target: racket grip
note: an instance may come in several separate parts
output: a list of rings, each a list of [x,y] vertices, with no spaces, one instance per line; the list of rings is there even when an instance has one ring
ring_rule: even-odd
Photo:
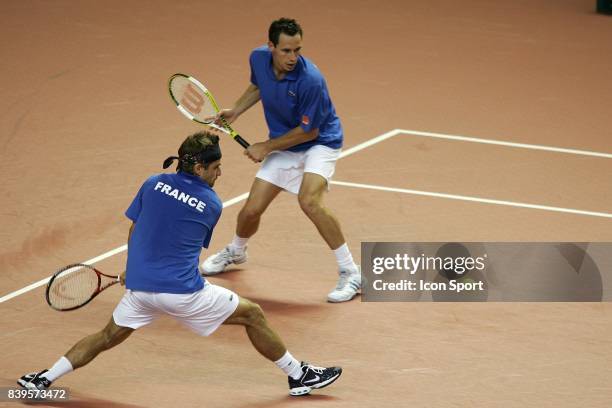
[[[234,137],[234,140],[246,149],[247,148],[251,145],[239,135],[237,133]]]
[[[223,116],[219,116],[225,128],[229,130],[231,134],[235,141],[239,143],[245,149],[249,147],[250,145],[247,141],[242,138],[238,133],[234,131]]]

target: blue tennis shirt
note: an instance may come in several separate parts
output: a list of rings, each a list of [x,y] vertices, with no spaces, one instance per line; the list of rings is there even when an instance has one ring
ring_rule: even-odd
[[[175,174],[164,174],[154,175],[144,182],[125,214],[135,225],[128,246],[126,281],[126,288],[139,291],[182,294],[195,292],[203,288],[204,282],[198,271],[199,256],[203,246],[207,249],[214,228],[222,212],[222,204],[218,196],[204,181],[195,175],[179,172]]]
[[[304,57],[300,56],[294,70],[287,73],[283,79],[277,80],[273,70],[271,53],[266,45],[253,50],[250,56],[251,82],[259,88],[270,139],[278,138],[300,125],[305,132],[319,128],[319,134],[317,139],[297,145],[287,150],[294,151],[303,151],[315,145],[320,144],[336,149],[342,147],[343,139],[343,132],[341,124],[329,95],[325,80],[316,65]]]

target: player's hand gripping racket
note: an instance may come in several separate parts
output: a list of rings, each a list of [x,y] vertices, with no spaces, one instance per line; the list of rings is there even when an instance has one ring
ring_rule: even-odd
[[[51,278],[46,289],[46,299],[49,305],[54,309],[60,311],[67,311],[79,308],[87,304],[104,290],[113,285],[120,282],[120,277],[107,275],[101,272],[89,265],[81,264],[71,264],[56,272]]]
[[[230,135],[237,142],[246,149],[251,145],[241,137],[227,122],[223,116],[219,117],[223,126],[216,125],[215,120],[220,110],[213,96],[210,92],[203,84],[193,77],[184,74],[178,73],[171,76],[169,80],[169,92],[172,99],[181,113],[191,120],[212,127]]]

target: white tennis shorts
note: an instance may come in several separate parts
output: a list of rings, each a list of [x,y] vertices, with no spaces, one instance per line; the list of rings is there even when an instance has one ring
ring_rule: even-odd
[[[329,183],[334,173],[336,164],[342,149],[335,149],[322,145],[316,145],[303,152],[279,151],[275,151],[269,154],[263,162],[256,176],[258,178],[280,187],[293,194],[298,194],[302,181],[304,173],[312,173],[320,175],[327,180],[329,191]]]
[[[197,292],[189,294],[175,294],[134,291],[128,289],[113,313],[114,322],[119,326],[135,329],[143,327],[162,315],[168,315],[179,321],[198,334],[204,336],[212,334],[237,308],[239,301],[238,295],[228,289],[205,282],[204,288]]]

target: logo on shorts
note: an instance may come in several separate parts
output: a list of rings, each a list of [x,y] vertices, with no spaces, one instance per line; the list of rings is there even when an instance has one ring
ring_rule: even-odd
[[[303,115],[301,120],[302,124],[307,125],[308,125],[310,121],[308,116],[307,115]]]
[[[296,93],[290,90],[289,89],[288,94],[289,96],[294,97],[296,96]]]

